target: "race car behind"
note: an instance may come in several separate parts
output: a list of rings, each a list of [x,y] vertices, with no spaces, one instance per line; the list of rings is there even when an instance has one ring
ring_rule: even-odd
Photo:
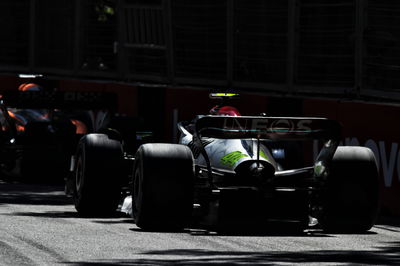
[[[109,112],[102,110],[111,108],[115,97],[106,93],[98,92],[58,91],[40,88],[30,82],[17,91],[6,91],[1,94],[0,105],[0,171],[4,176],[21,179],[25,181],[49,181],[62,182],[64,177],[70,173],[70,158],[75,152],[78,141],[83,135],[105,127],[104,125],[99,125],[93,117],[93,113],[98,117],[105,117]],[[101,122],[107,122],[103,118]]]

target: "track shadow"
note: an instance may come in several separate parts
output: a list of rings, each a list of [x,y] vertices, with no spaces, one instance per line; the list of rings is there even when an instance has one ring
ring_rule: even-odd
[[[115,213],[115,215],[103,216],[81,216],[75,211],[48,211],[44,212],[15,212],[7,214],[2,215],[18,216],[35,217],[43,218],[47,218],[78,219],[84,219],[91,220],[95,223],[104,224],[114,224],[133,223],[133,220],[119,214],[120,213]]]
[[[22,216],[31,217],[50,218],[61,218],[65,219],[72,218],[80,218],[77,213],[78,212],[58,212],[52,211],[50,212],[16,212],[7,214],[7,215],[14,216]]]
[[[343,232],[329,233],[318,227],[308,227],[304,229],[299,229],[291,226],[284,223],[280,224],[274,223],[262,223],[264,224],[254,227],[238,226],[235,228],[218,228],[206,226],[191,226],[182,230],[167,230],[163,229],[145,230],[137,227],[128,229],[133,232],[154,233],[166,232],[175,233],[183,233],[198,236],[206,236],[210,235],[240,237],[272,237],[276,236],[289,237],[334,237],[337,235],[376,235],[377,233],[372,229],[366,232],[349,233]]]
[[[339,264],[350,265],[354,264],[367,265],[400,265],[400,242],[391,242],[389,243],[381,243],[386,246],[380,247],[375,251],[345,250],[347,251],[329,250],[306,251],[300,252],[270,251],[254,252],[228,251],[217,251],[202,249],[182,249],[156,250],[138,254],[146,258],[130,260],[129,259],[115,260],[108,260],[100,261],[100,260],[81,262],[64,262],[65,264],[86,266],[87,265],[207,265],[211,264],[222,265],[260,265],[293,264],[302,263],[307,265],[313,263],[335,265]]]
[[[331,235],[325,234],[322,230],[308,229],[301,231],[293,231],[282,229],[272,229],[267,227],[263,229],[256,229],[258,230],[251,229],[247,229],[232,231],[220,230],[216,230],[208,228],[196,227],[190,228],[186,228],[182,230],[161,230],[163,229],[155,230],[145,230],[136,227],[128,229],[133,232],[152,233],[176,233],[189,234],[195,236],[207,236],[214,235],[212,236],[251,237],[285,236],[296,237],[303,237],[307,236],[318,237],[332,237]]]
[[[67,198],[64,193],[64,187],[61,185],[30,184],[18,183],[7,183],[3,181],[0,184],[0,204],[13,204],[36,205],[69,205],[72,203],[71,199]]]
[[[106,224],[131,224],[135,222],[130,218],[130,219],[125,218],[121,218],[121,219],[104,220],[98,220],[94,221],[95,223]]]

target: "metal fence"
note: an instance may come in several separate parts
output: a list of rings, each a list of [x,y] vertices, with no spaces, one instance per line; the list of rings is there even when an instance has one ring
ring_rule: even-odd
[[[199,1],[183,0],[1,0],[0,7],[4,14],[0,18],[0,70],[4,72],[37,72],[45,74],[77,78],[111,79],[121,81],[137,81],[179,85],[195,85],[224,87],[245,90],[257,90],[299,94],[310,93],[355,97],[368,96],[400,99],[400,45],[400,2],[392,0],[339,0],[335,1],[317,0],[205,0]]]

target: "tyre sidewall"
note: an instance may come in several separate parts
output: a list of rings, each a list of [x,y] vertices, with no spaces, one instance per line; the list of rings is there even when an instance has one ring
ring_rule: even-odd
[[[323,214],[320,221],[326,231],[349,232],[363,232],[369,230],[374,224],[378,215],[379,209],[379,188],[378,169],[374,155],[370,149],[362,147],[339,147],[334,157],[330,168],[331,170],[322,198],[323,200]]]

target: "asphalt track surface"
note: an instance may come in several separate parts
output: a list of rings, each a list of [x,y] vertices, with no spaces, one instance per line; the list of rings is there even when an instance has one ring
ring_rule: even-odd
[[[0,265],[207,265],[211,264],[222,265],[291,265],[295,264],[314,265],[400,265],[400,223],[393,219],[380,222],[368,234],[326,234],[317,229],[307,231],[302,234],[293,234],[282,232],[241,232],[222,235],[202,229],[188,229],[182,232],[146,232],[137,228],[130,218],[123,217],[105,218],[78,218],[70,199],[64,197],[63,186],[15,184],[0,181]]]

